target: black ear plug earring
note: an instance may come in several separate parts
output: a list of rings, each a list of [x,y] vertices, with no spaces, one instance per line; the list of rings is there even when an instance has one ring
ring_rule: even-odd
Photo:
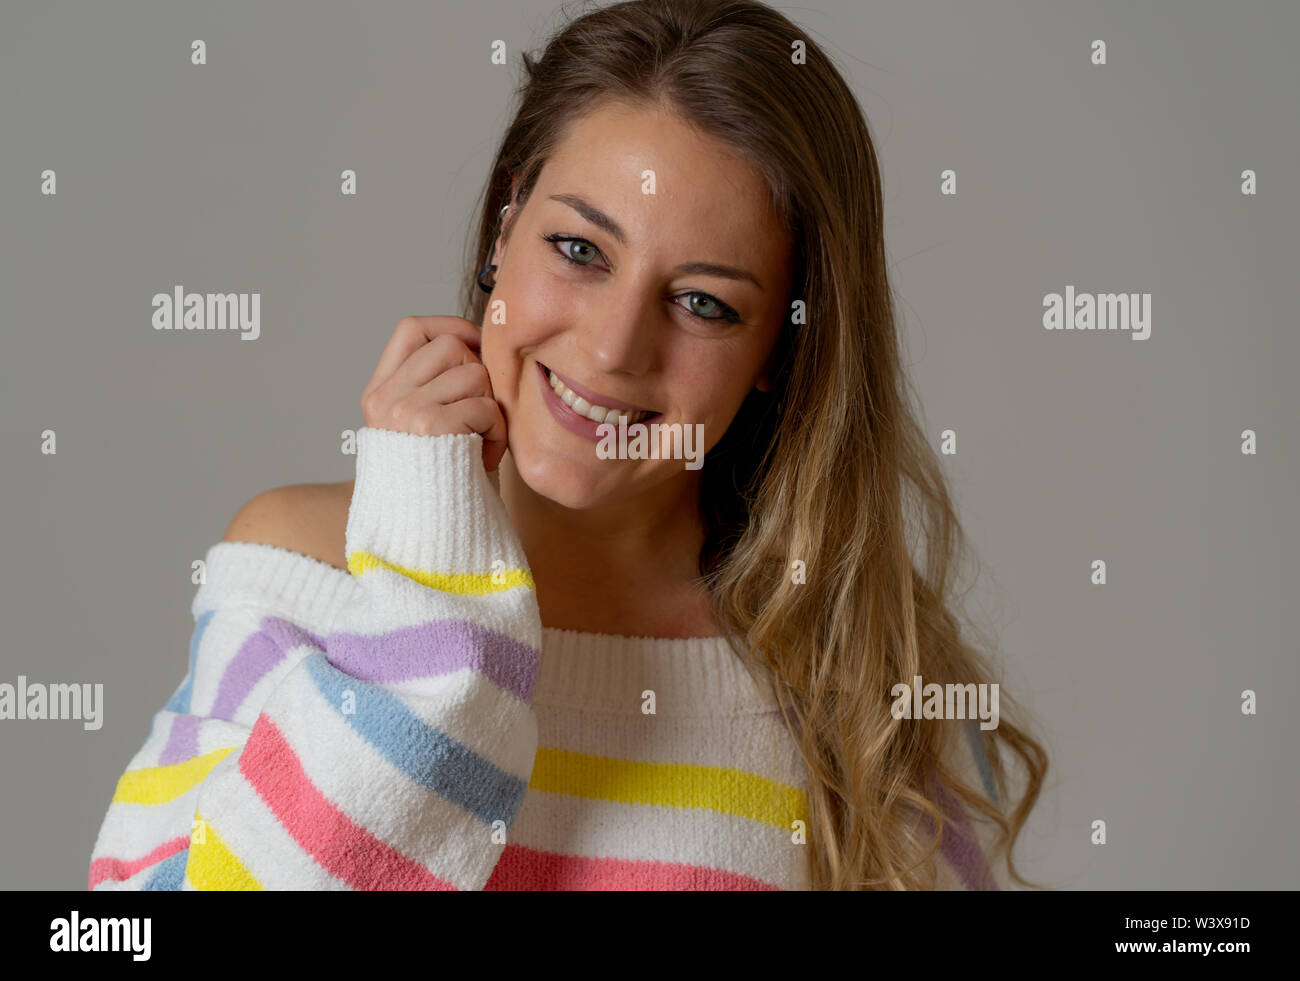
[[[495,273],[498,267],[494,264],[490,264],[485,266],[478,275],[477,282],[480,288],[485,292],[490,294],[493,290],[495,286]],[[510,208],[510,203],[500,208],[500,216],[503,221]],[[493,274],[493,280],[490,284],[485,281],[489,274]]]

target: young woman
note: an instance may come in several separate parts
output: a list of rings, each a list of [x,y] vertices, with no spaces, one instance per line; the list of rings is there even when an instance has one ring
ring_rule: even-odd
[[[995,679],[950,612],[948,570],[963,544],[939,466],[909,407],[886,275],[880,174],[861,109],[822,51],[783,16],[751,0],[646,0],[600,9],[571,22],[534,61],[491,171],[459,317],[408,317],[399,322],[363,394],[355,483],[278,488],[249,501],[211,552],[197,597],[189,673],[120,782],[92,855],[91,888],[996,888],[1019,878],[1009,851],[1039,793],[1047,759],[1002,698],[994,729],[968,719],[896,717],[896,684],[989,685]],[[907,519],[921,522],[925,571],[913,565]],[[1022,763],[1026,785],[1017,802],[1004,751]]]

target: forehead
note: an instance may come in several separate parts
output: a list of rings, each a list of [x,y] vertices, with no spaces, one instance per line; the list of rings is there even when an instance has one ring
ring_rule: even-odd
[[[783,258],[786,239],[765,181],[752,165],[724,144],[693,127],[665,107],[636,106],[611,100],[572,122],[539,175],[534,196],[549,209],[570,210],[559,202],[545,202],[552,193],[578,194],[620,223],[628,237],[627,247],[634,251],[690,252],[689,259],[741,262],[768,268]],[[653,195],[650,190],[648,170],[653,174]]]

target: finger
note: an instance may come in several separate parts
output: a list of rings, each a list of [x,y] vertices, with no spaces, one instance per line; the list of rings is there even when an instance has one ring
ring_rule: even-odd
[[[410,316],[400,320],[384,349],[375,370],[364,391],[370,391],[387,381],[413,353],[440,335],[449,334],[458,338],[472,349],[477,350],[479,345],[479,328],[471,322],[458,317],[444,316]]]
[[[389,379],[362,394],[363,411],[368,401],[381,407],[367,411],[383,413],[384,409],[406,400],[449,372],[456,371],[456,387],[440,387],[435,390],[447,392],[443,402],[455,401],[450,395],[458,390],[465,397],[491,394],[490,380],[478,356],[456,337],[448,334],[438,336],[411,355]],[[479,373],[481,385],[462,388],[465,376],[475,372]]]
[[[439,410],[467,399],[491,397],[490,383],[486,380],[486,371],[478,361],[456,367],[444,372],[429,382],[390,403],[392,412],[410,425],[414,425],[417,421],[433,415],[435,410]]]
[[[486,441],[505,443],[507,439],[505,419],[497,400],[487,397],[477,397],[464,400],[458,404],[463,407],[465,421],[472,431],[481,434]]]
[[[480,361],[474,360],[447,369],[422,386],[419,391],[428,393],[441,404],[446,405],[463,400],[482,397],[492,398],[491,382],[486,369]]]
[[[466,422],[473,430],[484,437],[484,465],[486,470],[495,469],[508,447],[507,425],[499,404],[492,398],[482,397],[465,400],[460,403],[466,410]]]
[[[381,387],[395,398],[399,398],[432,382],[442,375],[465,366],[482,365],[478,355],[453,334],[443,334],[416,350]],[[468,392],[467,395],[491,394],[490,387],[485,391]],[[483,377],[486,378],[486,369],[482,369]]]

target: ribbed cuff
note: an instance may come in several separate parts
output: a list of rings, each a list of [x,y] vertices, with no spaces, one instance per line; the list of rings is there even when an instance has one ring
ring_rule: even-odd
[[[496,569],[527,569],[525,555],[499,496],[491,484],[482,463],[482,436],[477,434],[415,435],[364,426],[358,433],[356,477],[346,531],[346,546],[350,562],[355,553],[365,553],[405,568],[448,573],[491,573]]]

